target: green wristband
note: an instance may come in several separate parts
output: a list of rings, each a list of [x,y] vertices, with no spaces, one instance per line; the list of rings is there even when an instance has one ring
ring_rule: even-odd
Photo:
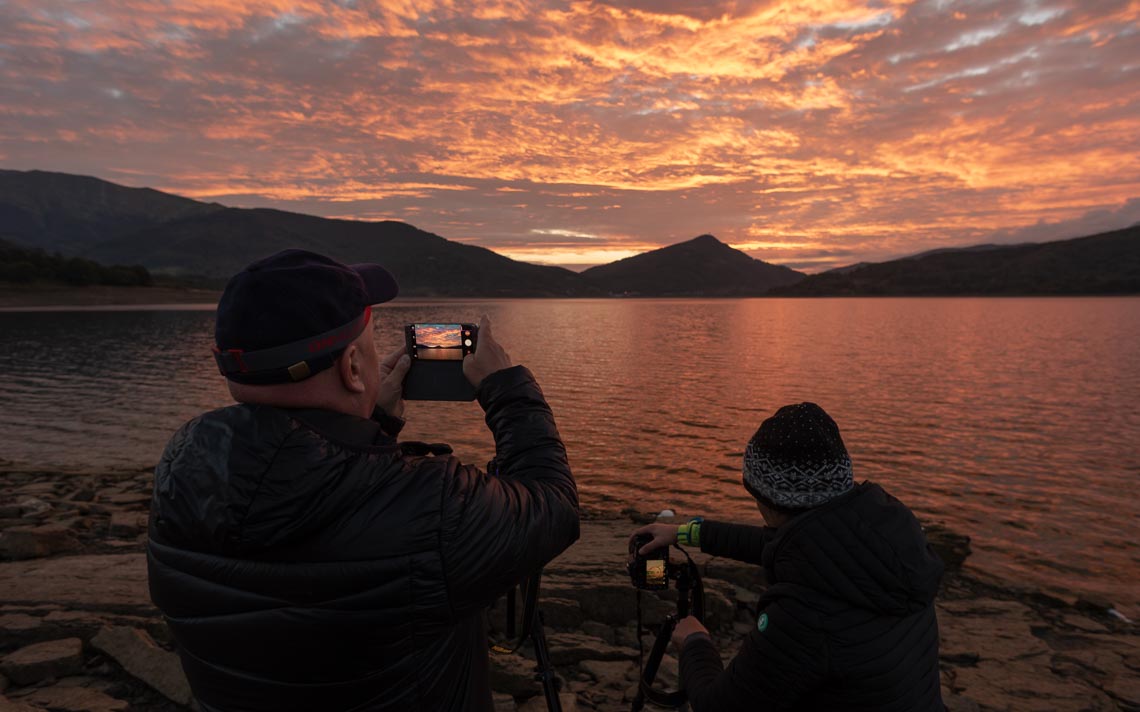
[[[697,517],[685,524],[678,526],[677,543],[684,546],[694,546],[699,547],[700,543],[700,526],[703,521],[702,517]]]

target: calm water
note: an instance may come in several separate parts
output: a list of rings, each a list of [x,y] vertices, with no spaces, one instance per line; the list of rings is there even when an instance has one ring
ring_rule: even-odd
[[[762,420],[782,404],[807,400],[820,403],[837,419],[855,463],[856,478],[878,480],[927,519],[940,520],[974,537],[974,568],[1055,591],[1102,593],[1132,617],[1140,612],[1140,525],[1140,298],[1114,299],[579,300],[400,303],[376,309],[376,337],[385,351],[402,345],[404,322],[468,322],[487,312],[512,356],[532,369],[552,403],[586,502],[610,510],[631,504],[643,511],[675,506],[686,512],[751,520],[759,518],[739,483],[743,446]],[[153,465],[170,433],[187,418],[230,401],[209,354],[213,312],[199,310],[0,312],[0,465],[77,472]],[[494,449],[476,404],[410,403],[406,437],[451,442],[463,460],[484,464]]]

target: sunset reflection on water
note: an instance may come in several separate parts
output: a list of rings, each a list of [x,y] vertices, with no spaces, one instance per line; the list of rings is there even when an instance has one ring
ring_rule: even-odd
[[[404,323],[474,321],[486,311],[510,356],[532,369],[552,405],[587,507],[617,512],[625,507],[759,522],[755,508],[740,483],[743,447],[762,420],[786,403],[817,402],[836,419],[854,462],[856,480],[877,480],[928,521],[941,521],[973,538],[973,569],[1062,594],[1093,593],[1107,597],[1133,618],[1140,610],[1137,580],[1139,499],[1132,494],[1140,469],[1140,378],[1140,298],[1112,299],[560,300],[394,303],[375,310],[377,339],[384,353],[402,344]],[[0,366],[6,375],[0,387],[0,456],[11,466],[84,470],[152,466],[171,432],[187,418],[230,401],[209,352],[213,312],[0,313]],[[493,454],[493,442],[476,403],[412,403],[402,438],[450,442],[461,460],[481,465]]]

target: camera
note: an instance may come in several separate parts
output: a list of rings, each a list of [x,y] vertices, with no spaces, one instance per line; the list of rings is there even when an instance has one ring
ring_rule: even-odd
[[[477,345],[478,329],[476,324],[450,323],[416,323],[405,325],[405,344],[412,363],[403,383],[403,397],[408,400],[435,400],[468,401],[475,399],[475,387],[467,381],[462,369],[463,359],[474,352]]]
[[[630,546],[630,558],[627,565],[633,587],[644,590],[663,590],[668,588],[670,575],[669,548],[667,545],[646,555],[638,553],[641,547],[652,541],[652,535],[645,534],[636,536]]]
[[[632,584],[637,590],[637,622],[639,657],[639,685],[631,706],[632,712],[641,712],[646,701],[676,710],[688,701],[683,691],[666,692],[655,689],[653,685],[671,635],[678,621],[690,615],[704,621],[703,583],[697,565],[683,548],[676,547],[686,557],[675,564],[669,561],[669,545],[664,546],[645,555],[640,554],[639,550],[654,539],[651,534],[636,535],[631,542],[627,566]],[[677,594],[676,613],[668,615],[657,630],[657,636],[648,659],[643,662],[641,638],[643,627],[640,599],[642,590],[658,591],[669,588],[671,580],[676,582]]]

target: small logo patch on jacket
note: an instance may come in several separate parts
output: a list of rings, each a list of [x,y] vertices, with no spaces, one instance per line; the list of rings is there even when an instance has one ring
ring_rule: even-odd
[[[766,613],[764,613],[759,616],[758,620],[757,627],[760,632],[764,632],[768,626],[768,617]]]

